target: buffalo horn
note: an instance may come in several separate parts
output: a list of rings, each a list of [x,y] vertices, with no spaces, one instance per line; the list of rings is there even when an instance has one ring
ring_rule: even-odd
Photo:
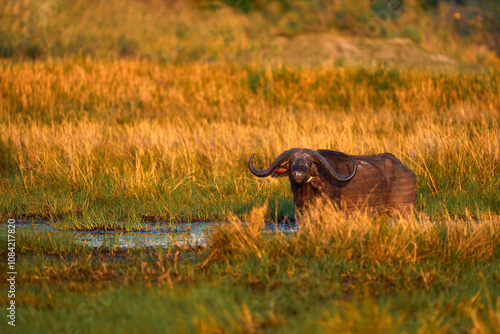
[[[250,158],[248,164],[250,171],[256,176],[261,177],[265,177],[270,175],[277,166],[281,165],[283,161],[289,159],[290,155],[294,153],[295,151],[299,150],[298,148],[294,148],[283,152],[275,159],[267,169],[260,171],[262,170],[257,170],[253,165],[253,159],[255,155],[255,152]]]
[[[351,157],[353,164],[353,170],[350,175],[344,176],[343,176],[335,172],[329,162],[320,154],[316,151],[309,149],[304,149],[305,152],[316,157],[321,166],[327,171],[329,175],[338,181],[344,182],[348,181],[353,178],[356,173],[357,169],[357,166],[353,158]]]

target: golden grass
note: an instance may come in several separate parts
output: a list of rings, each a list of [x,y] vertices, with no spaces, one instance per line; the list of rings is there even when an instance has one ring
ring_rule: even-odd
[[[211,252],[208,260],[221,259],[231,256],[255,256],[259,258],[301,257],[307,254],[313,258],[323,258],[327,256],[335,256],[350,261],[396,264],[415,264],[434,259],[450,263],[471,261],[476,262],[492,259],[498,253],[498,241],[500,237],[499,216],[492,215],[480,216],[478,221],[469,216],[466,220],[460,221],[448,218],[439,222],[433,221],[423,214],[412,217],[400,217],[396,220],[388,220],[382,217],[377,219],[362,212],[347,214],[337,211],[334,206],[318,206],[312,210],[305,212],[298,223],[298,228],[294,233],[276,231],[271,239],[263,231],[267,206],[253,208],[249,215],[244,218],[245,226],[236,216],[231,219],[229,228],[222,228],[212,235],[209,243]]]
[[[12,180],[2,184],[5,189],[14,189],[14,195],[3,206],[3,213],[12,212],[9,203],[16,202],[15,213],[39,217],[50,217],[68,213],[91,214],[93,201],[113,207],[121,193],[134,202],[130,211],[123,203],[117,217],[144,216],[166,219],[210,219],[210,207],[229,202],[236,196],[243,202],[252,203],[252,198],[267,198],[277,191],[286,191],[286,182],[272,179],[258,180],[249,175],[246,164],[250,155],[257,152],[257,166],[263,166],[284,150],[294,147],[337,150],[352,154],[392,153],[417,173],[419,183],[418,206],[433,217],[446,217],[449,213],[464,217],[469,212],[498,213],[499,207],[495,192],[500,187],[499,166],[500,160],[499,123],[498,72],[444,74],[383,68],[368,70],[351,68],[299,70],[209,65],[162,65],[142,60],[102,60],[87,58],[69,58],[44,62],[2,62],[0,142],[3,156],[0,170]],[[189,214],[194,192],[203,198],[197,202],[202,206],[196,213]],[[242,211],[235,207],[225,208],[223,204],[215,219],[226,219],[229,211]],[[176,206],[168,206],[169,198],[179,198]],[[150,208],[132,209],[141,205],[150,205]]]
[[[270,66],[269,58],[279,59],[284,32],[292,34],[328,26],[326,11],[313,12],[296,32],[286,27],[296,13],[275,11],[278,23],[257,13],[243,15],[226,8],[213,12],[196,10],[181,0],[168,5],[161,1],[90,2],[77,0],[52,10],[45,8],[48,20],[37,27],[35,38],[4,40],[12,32],[19,36],[41,8],[52,2],[10,1],[0,7],[5,19],[0,22],[0,54],[12,59],[0,59],[0,213],[3,217],[49,219],[60,229],[137,229],[143,220],[168,221],[229,220],[229,227],[213,233],[206,248],[173,247],[166,249],[88,249],[64,233],[18,233],[18,247],[24,258],[18,265],[24,284],[19,298],[19,326],[36,332],[68,331],[68,323],[85,332],[134,331],[262,332],[276,329],[288,332],[449,331],[494,332],[499,326],[498,274],[500,190],[500,72],[494,68],[470,72],[402,70],[382,66],[365,69],[352,67],[288,68]],[[268,164],[277,154],[292,147],[326,148],[353,154],[393,153],[418,174],[417,215],[390,220],[358,214],[344,215],[327,206],[305,213],[296,233],[263,233],[262,224],[294,215],[288,180],[254,178],[247,169],[248,158],[255,152],[258,168]],[[499,58],[477,46],[479,39],[450,41],[451,32],[448,5],[440,14],[439,36],[434,34],[433,20],[411,8],[386,26],[394,32],[411,22],[425,35],[421,46],[430,51],[457,53],[454,57],[495,65]],[[357,8],[348,8],[347,17],[356,23]],[[111,319],[127,319],[119,324]]]

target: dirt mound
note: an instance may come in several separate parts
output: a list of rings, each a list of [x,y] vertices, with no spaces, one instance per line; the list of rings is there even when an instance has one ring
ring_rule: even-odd
[[[293,38],[277,37],[274,44],[279,46],[273,56],[271,60],[287,65],[325,66],[338,65],[373,65],[382,64],[412,67],[433,68],[451,68],[459,65],[459,61],[443,55],[426,51],[408,39],[397,38],[391,39],[353,39],[325,34],[319,35],[304,35]]]

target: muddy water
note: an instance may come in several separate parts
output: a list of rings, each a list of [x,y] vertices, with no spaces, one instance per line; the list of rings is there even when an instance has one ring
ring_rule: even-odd
[[[16,228],[24,230],[28,232],[47,232],[56,231],[70,236],[78,242],[90,247],[96,248],[100,247],[113,248],[117,247],[122,248],[151,247],[149,246],[166,248],[172,246],[206,246],[208,237],[217,228],[223,228],[229,223],[215,222],[204,222],[202,223],[187,223],[173,224],[167,223],[147,224],[143,224],[143,228],[139,231],[128,232],[122,231],[107,231],[103,230],[91,231],[68,231],[58,230],[53,224],[45,223],[16,224]],[[285,232],[293,232],[297,229],[296,225],[290,224],[267,224],[263,233],[273,233],[278,231]]]

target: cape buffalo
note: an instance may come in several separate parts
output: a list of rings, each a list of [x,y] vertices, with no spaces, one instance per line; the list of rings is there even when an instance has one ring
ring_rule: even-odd
[[[410,213],[415,209],[416,175],[391,153],[372,155],[351,156],[340,152],[325,150],[314,151],[310,149],[294,148],[283,152],[264,170],[257,170],[253,165],[253,160],[255,153],[250,157],[248,165],[251,172],[258,177],[277,176],[289,176],[295,207],[299,210],[308,205],[315,197],[322,196],[329,199],[340,209],[347,211],[358,209],[371,211],[376,210],[382,210],[406,214]]]

